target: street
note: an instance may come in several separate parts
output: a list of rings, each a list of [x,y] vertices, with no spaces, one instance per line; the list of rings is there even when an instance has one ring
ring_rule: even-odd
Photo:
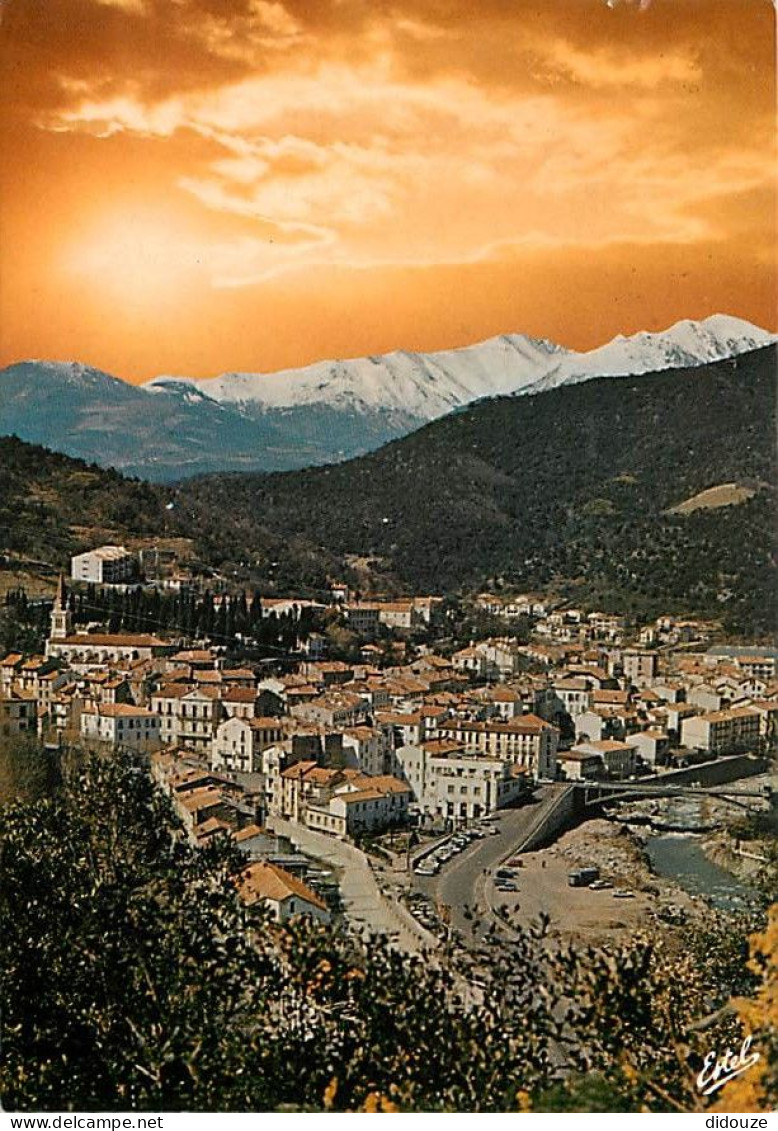
[[[465,909],[470,908],[482,921],[476,934],[481,940],[496,921],[488,912],[484,891],[486,875],[499,865],[520,843],[536,822],[540,808],[555,796],[554,788],[546,786],[538,789],[532,799],[519,808],[502,811],[492,824],[500,833],[475,842],[442,869],[439,875],[432,877],[413,876],[413,887],[428,896],[439,907],[444,906],[450,909],[451,925],[467,939],[473,937],[473,919],[465,916]]]

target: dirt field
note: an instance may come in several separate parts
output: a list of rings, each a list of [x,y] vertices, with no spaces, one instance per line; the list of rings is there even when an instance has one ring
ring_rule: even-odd
[[[698,509],[714,509],[738,504],[751,498],[756,493],[754,489],[732,483],[726,483],[709,488],[686,500],[671,509],[668,513],[686,515]]]
[[[627,831],[604,820],[595,820],[565,834],[551,848],[522,855],[523,866],[517,870],[517,893],[500,892],[490,887],[489,896],[493,906],[508,905],[511,923],[527,927],[543,912],[550,917],[549,931],[552,938],[590,942],[616,937],[641,926],[654,928],[653,909],[673,905],[693,914],[697,905],[683,891],[653,875],[645,862],[641,851]],[[582,866],[598,866],[602,878],[613,883],[613,888],[599,891],[568,886],[568,872]],[[615,898],[614,890],[633,891],[633,898]]]

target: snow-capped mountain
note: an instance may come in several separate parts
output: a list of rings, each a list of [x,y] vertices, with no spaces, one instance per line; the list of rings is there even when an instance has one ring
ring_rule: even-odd
[[[399,412],[427,421],[483,397],[512,393],[542,378],[556,359],[566,356],[566,350],[550,342],[519,335],[505,335],[465,348],[427,354],[399,351],[380,356],[322,362],[307,367],[268,374],[250,373],[229,373],[215,378],[188,381],[160,376],[143,387],[151,389],[189,386],[222,403],[250,410],[256,407],[275,408],[325,404],[338,409]]]
[[[427,354],[402,351],[379,356],[322,362],[307,367],[273,373],[229,373],[210,379],[156,378],[143,387],[150,389],[190,387],[225,405],[233,405],[246,413],[269,408],[321,405],[361,412],[375,410],[398,411],[427,422],[483,397],[534,392],[596,377],[636,374],[715,361],[767,344],[776,337],[745,321],[725,315],[714,315],[701,322],[682,321],[659,333],[642,332],[630,337],[619,336],[600,348],[587,352],[572,351],[548,341],[520,335],[503,335],[469,347]]]
[[[230,373],[214,378],[159,377],[139,387],[77,362],[27,361],[0,370],[0,432],[149,479],[166,480],[217,470],[283,470],[341,460],[370,451],[437,418],[485,397],[529,394],[598,377],[640,374],[720,360],[776,342],[776,336],[740,319],[717,314],[700,322],[682,321],[662,332],[621,336],[590,352],[574,352],[545,340],[510,334],[464,348],[427,354],[400,351],[380,356],[326,362],[271,374]]]
[[[681,320],[665,331],[655,333],[641,332],[629,337],[619,335],[606,345],[585,353],[570,352],[526,391],[533,393],[602,376],[635,375],[672,368],[684,368],[716,361],[758,348],[775,341],[777,337],[746,321],[718,313],[700,322]]]

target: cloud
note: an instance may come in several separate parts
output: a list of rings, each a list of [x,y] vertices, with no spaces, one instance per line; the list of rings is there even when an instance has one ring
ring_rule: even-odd
[[[768,160],[773,122],[772,64],[763,22],[751,17],[734,25],[729,2],[710,0],[703,18],[690,3],[656,4],[642,15],[625,3],[610,11],[601,0],[481,0],[476,8],[462,0],[282,0],[48,0],[46,5],[12,1],[0,77],[0,110],[13,143],[47,159],[18,162],[22,174],[3,179],[20,215],[31,183],[44,204],[56,183],[76,239],[105,202],[146,197],[188,217],[187,231],[152,224],[154,248],[169,245],[169,259],[197,265],[201,285],[250,293],[253,285],[304,288],[310,273],[420,273],[444,280],[511,268],[519,261],[582,256],[591,248],[687,248],[716,244],[737,228],[738,201],[748,196],[754,215],[766,216],[773,190]],[[753,14],[757,0],[742,0]]]
[[[534,49],[542,63],[538,76],[551,82],[568,80],[594,91],[616,89],[625,92],[635,89],[654,90],[667,84],[692,84],[700,81],[702,73],[699,63],[689,51],[667,51],[657,55],[634,56],[614,47],[584,50],[564,39],[535,41]]]
[[[211,88],[153,100],[136,87],[119,96],[91,97],[82,83],[70,87],[72,106],[39,119],[52,131],[83,131],[105,139],[125,135],[164,140],[190,133],[210,146],[210,157],[176,175],[173,183],[209,211],[239,218],[247,223],[247,236],[220,250],[217,285],[242,285],[313,264],[442,263],[483,259],[496,248],[522,242],[530,232],[557,245],[625,239],[686,242],[715,236],[713,217],[695,215],[694,202],[759,186],[768,174],[761,153],[743,145],[707,143],[705,180],[700,179],[698,156],[688,154],[685,82],[698,80],[697,62],[679,51],[629,64],[606,52],[584,54],[562,39],[544,44],[544,73],[573,76],[590,87],[596,106],[552,85],[540,93],[485,89],[464,75],[408,76],[388,52],[367,62],[298,62]],[[276,230],[272,241],[253,242],[252,223]],[[602,97],[613,88],[622,92],[617,100]]]
[[[148,9],[147,0],[95,0],[95,3],[104,7],[114,8],[133,15],[143,15],[147,13]]]

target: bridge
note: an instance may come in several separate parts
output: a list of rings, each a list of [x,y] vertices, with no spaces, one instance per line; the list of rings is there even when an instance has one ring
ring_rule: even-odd
[[[767,801],[773,806],[778,806],[778,793],[765,786],[748,789],[722,785],[703,786],[699,784],[659,784],[638,780],[629,782],[597,781],[584,781],[574,783],[577,804],[586,807],[595,807],[610,802],[626,800],[639,800],[654,797],[664,798],[685,797],[715,797],[747,809],[751,807],[746,799]]]

